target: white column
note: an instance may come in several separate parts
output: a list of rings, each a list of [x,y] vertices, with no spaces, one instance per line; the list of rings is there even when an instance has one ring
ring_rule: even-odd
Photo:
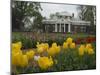
[[[59,28],[60,26],[59,31],[60,33],[61,31],[61,24],[60,24]]]
[[[55,24],[55,32],[57,32],[57,24]]]
[[[71,32],[71,27],[69,22],[68,27],[68,32]]]
[[[64,33],[65,31],[65,23],[64,25]]]

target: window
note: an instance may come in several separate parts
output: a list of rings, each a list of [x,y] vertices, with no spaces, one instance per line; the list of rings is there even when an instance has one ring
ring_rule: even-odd
[[[57,30],[59,33],[60,27],[59,29],[60,25],[61,24],[57,24]]]
[[[61,24],[61,32],[64,32],[64,24]]]
[[[55,24],[52,24],[52,29],[54,33],[55,31]]]

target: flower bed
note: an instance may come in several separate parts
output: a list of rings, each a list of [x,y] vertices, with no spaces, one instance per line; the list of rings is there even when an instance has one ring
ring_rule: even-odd
[[[20,42],[12,43],[12,73],[16,74],[23,73],[30,73],[47,72],[63,71],[78,70],[95,69],[96,67],[96,48],[95,43],[75,44],[77,43],[75,43],[73,38],[68,37],[60,46],[58,43],[54,42],[51,44],[51,47],[48,43],[44,43],[40,42],[42,43],[37,42],[36,47],[36,48],[26,50],[28,51],[23,51],[22,48],[22,42]]]

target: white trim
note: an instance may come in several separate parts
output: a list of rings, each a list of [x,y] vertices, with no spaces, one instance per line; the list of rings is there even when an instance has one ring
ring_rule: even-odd
[[[71,26],[70,22],[68,25],[68,32],[71,32],[71,28],[70,24]]]
[[[55,24],[55,32],[57,32],[57,24]]]
[[[60,26],[59,31],[60,33],[61,31],[61,22],[59,28]]]
[[[65,23],[64,26],[64,33],[65,31],[66,27],[65,29]]]

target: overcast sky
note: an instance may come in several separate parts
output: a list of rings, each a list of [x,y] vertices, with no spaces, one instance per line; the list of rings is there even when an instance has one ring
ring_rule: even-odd
[[[71,15],[73,12],[76,18],[78,14],[77,7],[79,5],[71,5],[65,4],[61,4],[47,3],[41,3],[41,6],[43,10],[42,9],[41,14],[45,17],[49,18],[49,17],[51,13],[61,12],[65,11],[70,13]]]

